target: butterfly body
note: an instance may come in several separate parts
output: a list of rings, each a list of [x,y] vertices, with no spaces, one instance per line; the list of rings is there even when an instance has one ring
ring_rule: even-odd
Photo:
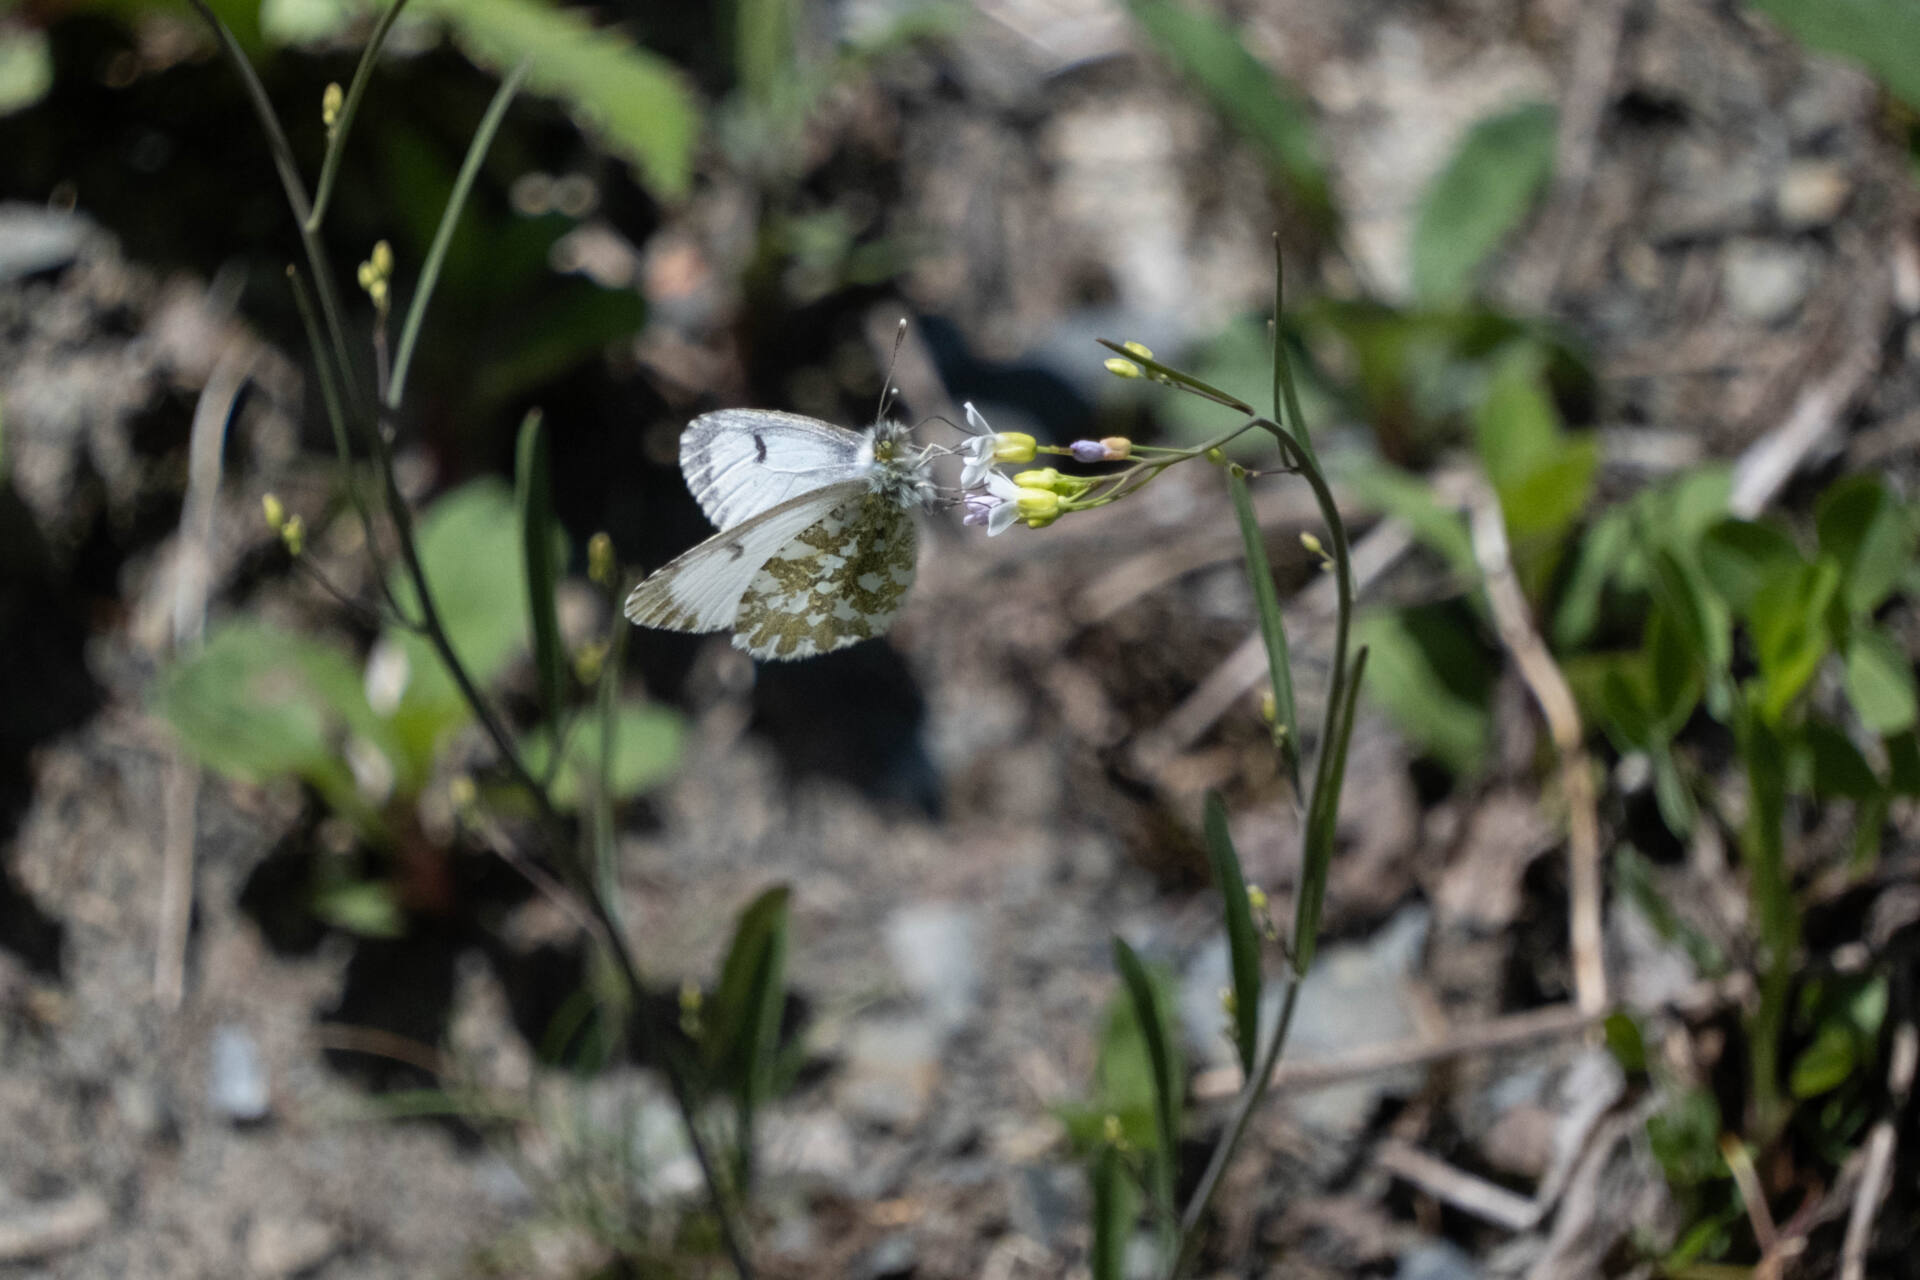
[[[859,433],[798,415],[756,410],[725,410],[696,418],[681,438],[681,465],[690,489],[719,532],[649,576],[629,595],[624,612],[635,624],[690,632],[733,631],[734,645],[759,658],[795,659],[826,652],[884,633],[913,580],[917,540],[911,513],[935,495],[923,455],[910,446],[905,428],[884,420]]]

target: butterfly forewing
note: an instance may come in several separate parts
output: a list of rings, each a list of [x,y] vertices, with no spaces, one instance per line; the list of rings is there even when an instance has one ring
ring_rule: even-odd
[[[864,481],[849,480],[814,489],[751,516],[704,541],[661,568],[633,589],[625,604],[625,616],[636,624],[678,631],[701,633],[733,628],[747,591],[769,560],[840,507],[868,496]]]
[[[760,659],[795,659],[835,650],[885,632],[914,578],[918,538],[911,515],[899,505],[869,491],[837,503],[764,561],[749,583],[733,624],[735,645]]]
[[[680,456],[683,473],[694,496],[715,526],[725,531],[804,493],[863,477],[872,466],[862,435],[812,418],[776,411],[733,409],[709,413],[696,418],[682,435]]]

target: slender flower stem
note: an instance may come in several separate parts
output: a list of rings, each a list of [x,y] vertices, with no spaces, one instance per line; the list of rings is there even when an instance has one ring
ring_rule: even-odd
[[[377,22],[363,53],[339,114],[330,129],[328,144],[314,198],[313,207],[305,220],[306,230],[317,232],[322,225],[335,183],[346,141],[384,42],[408,0],[393,0]]]

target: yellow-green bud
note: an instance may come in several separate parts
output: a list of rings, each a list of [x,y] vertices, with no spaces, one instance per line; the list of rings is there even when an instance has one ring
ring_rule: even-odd
[[[1050,514],[1025,518],[1024,523],[1031,529],[1039,529],[1048,526],[1058,518],[1058,511]]]
[[[588,573],[591,580],[604,586],[611,586],[617,571],[614,548],[610,536],[604,531],[593,534],[588,545]]]
[[[377,242],[373,248],[370,261],[376,271],[383,277],[387,277],[391,275],[394,263],[393,255],[389,243],[383,239]]]
[[[1224,987],[1220,989],[1219,996],[1220,1005],[1224,1013],[1230,1018],[1237,1016],[1237,995],[1233,987]]]
[[[291,556],[297,557],[302,554],[304,546],[304,525],[302,519],[297,513],[285,519],[279,530],[283,542]]]
[[[1218,447],[1208,449],[1204,456],[1207,461],[1216,465],[1224,465],[1227,461],[1226,455]]]
[[[1310,554],[1320,557],[1325,558],[1327,554],[1321,541],[1312,532],[1301,532],[1299,540],[1304,549]]]
[[[684,1033],[692,1039],[699,1039],[702,1031],[701,1016],[703,994],[697,982],[690,978],[683,981],[679,992],[680,1024]]]
[[[393,256],[389,243],[382,239],[374,246],[369,259],[360,265],[357,272],[357,280],[363,290],[367,293],[377,309],[384,312],[387,306],[389,294],[389,281],[393,267]]]
[[[1059,514],[1060,497],[1049,489],[1021,486],[1017,492],[1016,505],[1018,515],[1029,523],[1029,527],[1040,527],[1032,522],[1039,520],[1049,522]]]
[[[340,85],[336,82],[330,82],[323,91],[322,108],[323,125],[330,132],[336,124],[344,104],[344,95]]]
[[[574,656],[574,669],[577,679],[584,685],[592,685],[598,680],[603,670],[609,649],[605,641],[583,645]]]
[[[448,796],[451,806],[456,813],[462,813],[471,809],[478,801],[477,787],[471,776],[462,773],[454,776],[448,783]]]
[[[265,522],[269,529],[277,534],[281,532],[286,519],[286,512],[280,499],[274,493],[268,493],[262,497],[263,514]]]
[[[1017,473],[1013,478],[1014,483],[1019,487],[1055,491],[1062,477],[1056,468],[1048,468],[1033,469]]]
[[[1248,885],[1246,891],[1250,909],[1256,913],[1265,913],[1269,908],[1270,900],[1265,891],[1256,885]]]
[[[1262,719],[1269,724],[1273,724],[1277,720],[1278,710],[1277,698],[1273,690],[1269,689],[1262,694],[1260,709]]]
[[[1104,361],[1105,368],[1111,373],[1119,377],[1129,379],[1137,379],[1143,376],[1143,371],[1140,366],[1131,361],[1118,357],[1113,357]]]
[[[1108,461],[1115,461],[1124,460],[1130,457],[1133,443],[1129,438],[1117,436],[1103,438],[1099,441],[1108,451]]]
[[[1128,341],[1122,344],[1124,350],[1143,359],[1153,359],[1153,352],[1143,344],[1137,341]]]
[[[1121,1120],[1116,1114],[1109,1113],[1104,1116],[1103,1123],[1103,1138],[1108,1145],[1123,1148],[1126,1144],[1124,1130]]]
[[[1037,441],[1032,435],[1020,432],[996,432],[993,460],[1000,463],[1021,463],[1031,461],[1036,456]]]

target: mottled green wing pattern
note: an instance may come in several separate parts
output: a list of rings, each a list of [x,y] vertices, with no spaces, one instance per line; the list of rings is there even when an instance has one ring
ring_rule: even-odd
[[[772,555],[760,568],[742,598],[734,625],[734,644],[758,659],[797,659],[835,650],[886,632],[915,576],[917,533],[909,511],[877,494],[867,493],[839,504]]]

